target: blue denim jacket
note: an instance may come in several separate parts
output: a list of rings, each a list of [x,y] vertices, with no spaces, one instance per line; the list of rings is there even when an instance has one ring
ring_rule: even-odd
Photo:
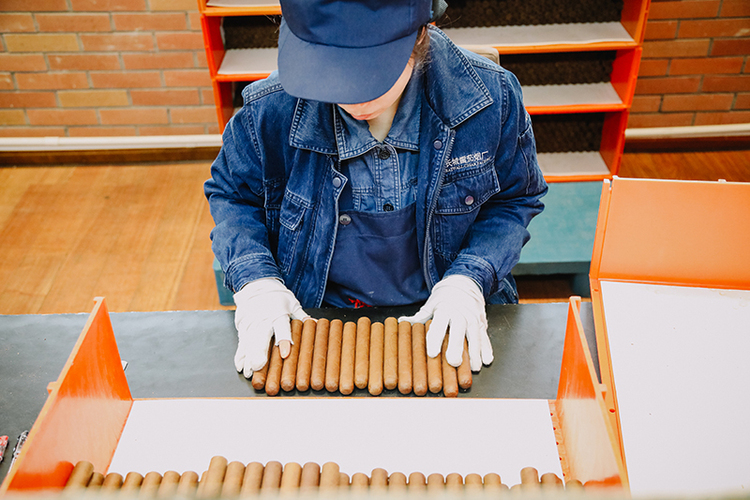
[[[481,286],[485,298],[507,291],[509,274],[530,234],[525,230],[532,217],[544,209],[540,199],[548,190],[538,165],[530,117],[523,107],[521,88],[515,76],[484,58],[456,47],[441,30],[430,26],[430,56],[423,78],[424,95],[421,107],[420,157],[418,171],[416,219],[419,250],[426,283],[430,290],[442,277],[453,274],[467,275]],[[264,277],[281,278],[305,308],[321,306],[337,231],[338,199],[346,179],[339,172],[332,104],[294,98],[284,92],[275,73],[268,78],[250,85],[243,92],[244,106],[225,127],[222,149],[212,166],[212,176],[204,187],[216,225],[211,234],[213,250],[225,272],[227,288],[236,291],[249,281]]]

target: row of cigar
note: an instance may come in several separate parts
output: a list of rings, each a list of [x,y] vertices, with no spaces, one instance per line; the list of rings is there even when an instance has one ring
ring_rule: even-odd
[[[416,471],[407,476],[401,472],[388,473],[385,469],[377,468],[372,470],[371,474],[355,473],[351,476],[340,471],[339,465],[334,462],[326,462],[322,467],[312,461],[303,465],[293,462],[283,465],[277,461],[270,461],[264,465],[258,462],[251,462],[246,466],[237,461],[228,462],[223,456],[213,456],[208,468],[199,479],[197,473],[190,471],[180,474],[174,471],[167,471],[163,475],[157,472],[149,472],[145,476],[132,471],[124,477],[117,473],[110,473],[105,476],[94,471],[91,462],[81,461],[76,464],[69,477],[65,489],[72,491],[84,489],[110,493],[120,492],[146,498],[167,498],[176,496],[204,499],[253,497],[260,494],[288,491],[308,492],[340,490],[344,488],[363,491],[390,490],[428,491],[429,492],[466,490],[498,491],[575,490],[579,491],[583,488],[579,481],[573,480],[565,483],[553,473],[545,473],[540,476],[535,468],[527,467],[521,470],[521,483],[508,487],[497,474],[468,474],[464,477],[457,473],[445,475],[434,473],[427,476]]]
[[[281,391],[325,390],[348,395],[356,389],[367,389],[371,395],[379,395],[385,390],[397,390],[403,394],[413,393],[419,396],[441,392],[448,397],[456,397],[461,389],[470,389],[473,379],[465,340],[462,364],[457,369],[446,362],[444,356],[448,339],[446,334],[441,354],[432,359],[426,355],[425,333],[430,324],[400,322],[391,316],[383,322],[372,322],[368,317],[361,317],[357,322],[326,319],[292,320],[291,327],[293,344],[288,358],[282,359],[278,345],[270,349],[269,360],[262,369],[253,373],[251,385],[257,390],[264,390],[269,395],[277,395]]]

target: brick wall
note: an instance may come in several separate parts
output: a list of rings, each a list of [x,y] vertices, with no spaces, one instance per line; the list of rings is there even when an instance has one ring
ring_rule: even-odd
[[[217,133],[216,116],[195,0],[0,0],[0,136],[120,136]],[[652,0],[641,69],[628,127],[642,127],[750,123],[750,0],[693,0],[671,1]]]
[[[121,136],[219,133],[197,9],[196,0],[0,0],[0,30],[2,37],[0,56],[0,136]]]
[[[632,128],[750,123],[750,0],[694,0],[672,1],[652,0],[650,8],[638,81],[628,126]]]

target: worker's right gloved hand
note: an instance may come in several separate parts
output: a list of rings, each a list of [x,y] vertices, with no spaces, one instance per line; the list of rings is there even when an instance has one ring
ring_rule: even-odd
[[[415,315],[400,317],[399,322],[423,323],[432,318],[432,324],[426,334],[426,347],[428,356],[435,357],[441,352],[444,336],[449,335],[445,358],[450,365],[457,367],[462,361],[464,338],[467,340],[471,371],[479,371],[483,364],[487,365],[493,362],[493,352],[489,337],[484,298],[480,287],[471,278],[460,275],[451,275],[444,278],[433,287],[430,297]]]
[[[290,319],[305,320],[309,318],[294,295],[280,280],[273,278],[262,278],[248,283],[233,296],[236,307],[235,316],[235,323],[238,333],[238,346],[234,360],[237,371],[243,373],[246,378],[250,378],[254,371],[260,370],[267,362],[271,337],[275,335],[275,344],[280,346],[282,357],[288,356],[292,341]]]

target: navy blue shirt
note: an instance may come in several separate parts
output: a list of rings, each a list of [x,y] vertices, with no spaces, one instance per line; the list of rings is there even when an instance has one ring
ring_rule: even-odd
[[[415,208],[419,154],[420,114],[422,97],[420,72],[415,70],[402,95],[388,135],[382,143],[371,135],[367,121],[357,121],[337,106],[334,118],[341,173],[348,179],[339,198],[339,226],[324,301],[328,305],[336,307],[403,305],[425,300],[429,294],[421,269],[416,236]]]

